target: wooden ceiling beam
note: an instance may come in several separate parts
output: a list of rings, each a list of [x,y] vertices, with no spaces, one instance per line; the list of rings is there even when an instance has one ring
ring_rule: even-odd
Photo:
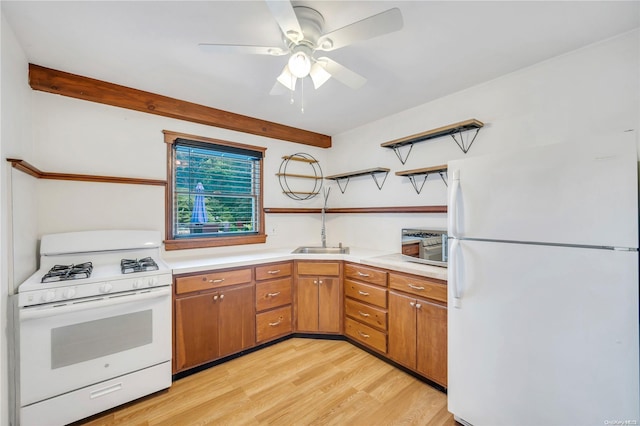
[[[331,148],[331,137],[326,135],[254,118],[144,91],[48,68],[33,64],[29,64],[29,83],[32,89],[99,103],[217,127],[292,142],[323,148]]]

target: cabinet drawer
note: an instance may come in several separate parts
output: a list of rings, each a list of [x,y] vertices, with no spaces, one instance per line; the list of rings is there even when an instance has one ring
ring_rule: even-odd
[[[388,307],[387,306],[386,294],[387,290],[378,286],[369,285],[348,279],[344,280],[345,285],[344,289],[345,295],[353,299],[356,299],[371,304],[384,308]]]
[[[292,332],[292,320],[291,306],[288,306],[266,312],[257,314],[256,319],[256,339],[258,343],[280,336],[288,334]]]
[[[291,303],[291,278],[286,278],[256,284],[256,311],[261,311],[279,306],[287,305]]]
[[[386,334],[373,328],[358,322],[350,318],[345,318],[345,334],[350,337],[358,341],[383,353],[387,353],[387,347]]]
[[[345,314],[350,317],[358,321],[385,331],[387,330],[387,313],[385,310],[358,302],[349,298],[345,298]]]
[[[391,273],[389,275],[389,284],[390,288],[439,301],[446,302],[447,300],[447,287],[446,282],[439,280]]]
[[[320,275],[327,276],[340,276],[340,262],[297,262],[296,266],[297,270],[297,274],[304,275],[314,275],[318,276]]]
[[[255,267],[256,276],[256,280],[258,281],[289,276],[291,275],[292,267],[291,262],[281,263]]]
[[[212,271],[207,273],[189,276],[176,277],[176,294],[179,294],[216,288],[225,286],[251,282],[252,278],[252,269],[242,269],[222,271]]]
[[[347,263],[345,266],[345,276],[351,278],[382,286],[387,286],[387,272],[376,269],[355,264]]]

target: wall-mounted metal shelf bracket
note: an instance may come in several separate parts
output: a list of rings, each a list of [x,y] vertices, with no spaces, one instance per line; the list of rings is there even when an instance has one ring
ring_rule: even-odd
[[[335,175],[325,177],[325,179],[335,180],[342,194],[344,194],[347,186],[349,182],[350,178],[360,176],[366,175],[370,175],[373,179],[377,186],[380,191],[388,175],[390,169],[386,168],[373,168],[369,169]],[[381,180],[379,179],[380,175],[384,175]]]
[[[483,123],[475,119],[468,120],[420,133],[387,142],[381,144],[381,147],[393,149],[402,164],[406,162],[414,144],[420,142],[445,136],[450,135],[463,152],[466,154],[472,144],[475,140],[480,128],[484,127]],[[469,136],[466,143],[463,139],[463,132],[475,129],[475,133],[469,142]],[[400,152],[400,148],[409,144],[409,149],[404,158]],[[455,137],[457,133],[458,138]]]
[[[462,129],[458,132],[459,140],[456,138],[456,134],[452,132],[451,136],[456,143],[462,151],[466,154],[471,146],[475,140],[480,128],[476,128],[476,130],[469,143],[469,139],[470,137],[468,132],[467,136],[467,140],[468,144],[465,144],[463,133],[467,130],[471,129]]]
[[[447,165],[443,165],[426,168],[395,172],[399,176],[404,176],[408,177],[414,188],[418,194],[420,194],[425,184],[427,179],[430,174],[438,173],[446,186],[448,186],[446,177],[447,173]],[[420,184],[418,177],[422,177],[422,181]]]

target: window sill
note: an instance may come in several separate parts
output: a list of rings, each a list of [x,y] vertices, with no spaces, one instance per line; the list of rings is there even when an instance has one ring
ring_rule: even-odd
[[[266,243],[266,234],[258,234],[256,235],[249,235],[222,237],[200,238],[168,239],[164,241],[165,246],[165,250],[169,251],[174,250],[190,249],[216,247],[220,247],[240,245]]]

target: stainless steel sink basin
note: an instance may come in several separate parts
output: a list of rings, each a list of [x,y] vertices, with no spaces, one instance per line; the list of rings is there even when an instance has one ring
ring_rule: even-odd
[[[349,247],[332,247],[302,246],[295,249],[292,253],[301,254],[349,254]]]

